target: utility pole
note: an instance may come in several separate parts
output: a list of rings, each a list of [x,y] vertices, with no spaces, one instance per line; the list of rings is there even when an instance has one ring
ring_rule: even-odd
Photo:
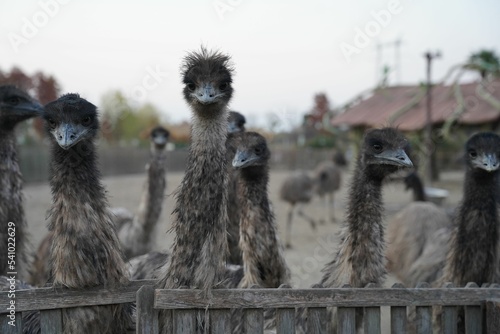
[[[440,52],[439,51],[432,53],[427,51],[424,55],[427,61],[427,70],[426,113],[425,141],[426,151],[426,165],[425,172],[426,180],[427,184],[431,185],[433,180],[433,173],[434,157],[435,155],[432,138],[432,91],[431,74],[431,70],[432,60],[436,58],[440,58],[441,56]]]

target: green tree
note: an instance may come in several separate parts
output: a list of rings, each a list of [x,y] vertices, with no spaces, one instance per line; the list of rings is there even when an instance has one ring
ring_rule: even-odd
[[[471,70],[478,71],[482,79],[485,79],[488,74],[491,74],[497,76],[500,74],[500,61],[498,57],[493,50],[481,50],[477,52],[470,55],[466,64],[465,67]]]
[[[101,109],[103,117],[103,125],[102,129],[104,137],[110,142],[115,142],[136,143],[147,138],[144,133],[160,123],[159,111],[155,106],[149,103],[136,107],[127,98],[124,94],[119,91],[113,91],[104,95],[102,99]]]

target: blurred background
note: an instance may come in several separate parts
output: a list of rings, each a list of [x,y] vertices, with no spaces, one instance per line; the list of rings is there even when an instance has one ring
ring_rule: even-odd
[[[102,126],[100,145],[103,174],[108,175],[142,173],[148,154],[148,131],[159,122],[171,131],[169,170],[182,171],[189,138],[190,111],[182,99],[179,67],[186,52],[198,49],[202,45],[231,54],[236,70],[234,81],[235,94],[230,107],[246,116],[248,129],[254,129],[266,135],[272,147],[274,167],[289,170],[311,168],[334,152],[342,153],[348,160],[356,153],[356,144],[365,129],[389,125],[399,126],[411,139],[415,156],[429,182],[438,180],[440,170],[460,168],[460,150],[465,139],[476,130],[498,130],[500,115],[500,70],[499,59],[500,3],[496,1],[424,1],[388,0],[364,2],[336,1],[246,1],[242,0],[172,1],[99,1],[43,0],[15,2],[0,0],[0,83],[13,83],[26,89],[44,104],[67,92],[77,92],[99,107]],[[45,145],[40,120],[34,120],[18,128],[23,174],[27,183],[47,180],[48,150],[39,148]]]

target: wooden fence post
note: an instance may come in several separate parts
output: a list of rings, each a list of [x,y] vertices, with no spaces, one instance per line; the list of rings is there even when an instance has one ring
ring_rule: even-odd
[[[140,288],[137,292],[136,303],[136,312],[137,316],[136,323],[136,334],[158,334],[158,311],[154,309],[154,294],[155,288],[151,285],[145,285]]]

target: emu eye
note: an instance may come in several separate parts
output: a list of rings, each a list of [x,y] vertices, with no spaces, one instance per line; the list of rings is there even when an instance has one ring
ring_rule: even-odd
[[[254,150],[257,155],[260,155],[262,152],[262,148],[260,147],[256,147],[255,150]]]
[[[6,102],[9,104],[14,105],[16,105],[20,103],[21,102],[20,98],[16,96],[11,96],[13,97],[9,97]]]
[[[475,159],[477,156],[477,152],[474,150],[469,150],[469,152],[468,152],[470,157],[473,159]]]
[[[382,145],[378,144],[373,144],[373,146],[372,146],[375,151],[377,152],[381,152],[383,148]]]
[[[194,83],[190,82],[186,84],[186,88],[187,87],[189,91],[193,92],[194,91],[196,87]]]
[[[229,85],[227,82],[223,82],[225,83],[221,83],[219,87],[220,90],[223,91],[227,89]]]
[[[56,121],[51,118],[49,118],[48,117],[47,122],[49,126],[49,127],[54,128],[55,128],[57,124]]]
[[[92,120],[93,119],[89,116],[86,117],[81,120],[82,125],[87,126],[91,124]]]

